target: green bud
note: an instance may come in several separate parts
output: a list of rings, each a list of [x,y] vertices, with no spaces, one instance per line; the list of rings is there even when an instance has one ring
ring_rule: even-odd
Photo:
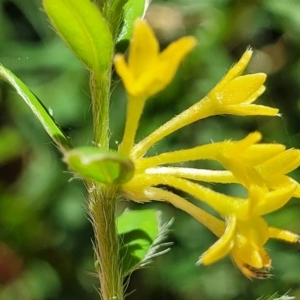
[[[66,153],[63,160],[67,163],[70,168],[84,178],[103,183],[124,183],[130,180],[134,173],[134,165],[130,159],[124,155],[111,151],[104,150],[100,148],[85,146],[87,147],[82,147],[76,148]]]

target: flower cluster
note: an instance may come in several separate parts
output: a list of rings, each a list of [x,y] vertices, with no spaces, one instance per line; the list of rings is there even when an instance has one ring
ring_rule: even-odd
[[[204,98],[157,129],[144,139],[135,144],[134,140],[139,121],[146,101],[151,96],[165,88],[173,78],[180,62],[196,44],[194,37],[184,37],[173,43],[160,54],[157,40],[146,22],[140,20],[136,22],[127,64],[123,55],[117,54],[114,61],[117,72],[123,81],[128,97],[127,117],[123,139],[118,152],[129,156],[135,164],[135,173],[132,179],[121,186],[123,197],[137,202],[154,201],[165,201],[186,212],[210,229],[220,239],[199,258],[198,263],[208,265],[230,254],[238,267],[247,277],[268,278],[271,265],[271,260],[264,247],[269,238],[279,239],[293,243],[299,241],[299,236],[288,231],[269,226],[262,216],[277,210],[286,204],[291,197],[300,197],[300,187],[298,183],[286,175],[300,165],[300,150],[294,149],[286,150],[285,146],[273,143],[269,144],[259,143],[262,137],[259,132],[254,132],[239,141],[229,140],[202,145],[189,149],[167,152],[148,157],[144,155],[156,143],[175,131],[200,119],[219,114],[229,114],[242,116],[253,115],[278,116],[278,109],[252,103],[265,91],[264,82],[267,76],[262,73],[242,75],[251,58],[252,52],[249,48],[236,65],[232,67],[225,76]],[[201,184],[201,182],[229,184],[233,183],[242,185],[247,192],[247,197],[233,197],[215,191]],[[171,166],[180,163],[198,160],[215,160],[223,166],[223,170],[210,170]],[[183,191],[210,206],[219,214],[220,218],[214,216],[173,192],[158,186],[167,186]]]

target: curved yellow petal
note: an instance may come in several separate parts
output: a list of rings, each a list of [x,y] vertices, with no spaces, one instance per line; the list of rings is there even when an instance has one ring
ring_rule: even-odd
[[[124,57],[124,56],[120,54],[116,54],[114,58],[114,63],[116,71],[121,78],[126,90],[127,90],[129,94],[136,94],[136,90],[135,79],[131,70],[129,69]]]
[[[265,92],[266,88],[263,84],[262,86],[257,89],[252,95],[248,97],[246,101],[243,102],[246,104],[250,104],[254,102],[257,98]]]
[[[286,174],[290,172],[299,167],[300,163],[300,150],[298,149],[289,149],[285,151],[280,153],[279,153],[275,156],[269,159],[257,166],[262,174],[266,176],[270,174],[272,176],[276,175],[277,174]]]
[[[179,65],[184,58],[197,44],[197,40],[194,37],[189,36],[183,37],[172,43],[159,55],[159,71],[160,71],[157,75],[160,79],[165,81],[167,85],[174,77]]]
[[[247,49],[249,50],[246,50],[240,59],[227,73],[223,78],[216,86],[212,91],[213,92],[217,92],[221,90],[225,85],[233,79],[242,74],[246,68],[252,56],[253,52],[251,49]]]
[[[251,165],[257,165],[262,163],[271,158],[284,151],[285,151],[286,147],[284,145],[271,143],[272,144],[267,144],[259,143],[261,144],[256,144],[252,145],[246,149],[242,155]]]
[[[204,253],[202,255],[197,263],[197,264],[201,264],[208,265],[213,263],[228,255],[234,245],[234,236],[236,229],[236,225],[237,221],[235,216],[231,215],[228,219],[227,221],[228,223],[226,229],[224,233],[216,243],[212,246]]]
[[[157,60],[148,69],[143,75],[140,79],[140,85],[145,87],[149,96],[153,95],[157,93],[163,89],[171,82],[175,75],[180,63],[189,52],[195,47],[196,43],[196,39],[193,37],[184,37],[172,43],[159,55]]]
[[[222,113],[227,114],[243,116],[256,116],[260,115],[267,116],[277,116],[280,110],[276,108],[272,108],[267,106],[250,104],[244,103],[246,104],[241,104],[224,106],[222,109]]]
[[[139,78],[143,73],[148,72],[149,69],[153,68],[153,65],[156,65],[158,57],[159,51],[159,45],[157,40],[150,26],[143,20],[138,19],[135,23],[132,41],[131,40],[129,51],[128,66],[132,71],[135,78]]]
[[[238,104],[242,103],[246,101],[251,97],[253,98],[253,96],[258,89],[262,86],[266,79],[266,75],[262,73],[258,73],[254,74],[246,75],[235,78],[226,85],[223,89],[216,93],[210,93],[209,96],[214,97],[219,105],[231,105]]]
[[[288,242],[295,243],[300,241],[300,236],[289,231],[273,227],[269,227],[269,234],[270,238],[279,239]]]
[[[270,213],[279,209],[285,205],[290,199],[293,195],[297,188],[297,184],[296,184],[292,182],[289,185],[281,187],[281,188],[271,192],[267,193],[265,197],[260,201],[259,202],[255,208],[253,208],[253,213],[256,215],[264,215]]]

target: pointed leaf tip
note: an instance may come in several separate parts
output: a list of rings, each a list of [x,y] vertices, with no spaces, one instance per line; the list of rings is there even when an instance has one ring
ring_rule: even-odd
[[[4,67],[4,66],[0,64],[0,78],[1,78],[8,83],[15,89],[18,94],[24,101],[29,107],[33,113],[40,122],[46,131],[55,143],[60,149],[63,152],[67,150],[72,148],[72,147],[69,141],[63,133],[56,124],[52,117],[44,106],[41,102],[30,90],[22,81],[9,70]]]

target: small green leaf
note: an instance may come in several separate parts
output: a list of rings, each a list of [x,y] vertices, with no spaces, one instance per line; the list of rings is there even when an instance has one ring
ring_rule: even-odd
[[[151,1],[152,0],[128,0],[126,4],[123,7],[123,22],[120,33],[118,37],[117,41],[121,46],[119,45],[117,46],[122,48],[122,44],[128,44],[128,43],[132,36],[134,24],[135,20],[139,18],[143,18]]]
[[[25,84],[10,71],[0,64],[0,77],[11,85],[22,98],[25,102],[27,104],[43,126],[46,131],[56,144],[63,150],[67,150],[73,147],[70,143],[59,128],[55,123],[55,122],[44,106],[40,101],[29,89]]]
[[[65,154],[64,161],[68,164],[71,169],[75,171],[81,176],[88,179],[103,183],[123,183],[128,181],[132,178],[134,171],[134,165],[128,157],[118,153],[101,149],[102,148],[90,147],[85,146],[73,149]]]
[[[114,35],[119,32],[121,20],[123,19],[123,9],[124,5],[129,1],[127,0],[114,0],[111,6],[110,11],[111,15],[110,16],[111,27]]]
[[[112,37],[108,25],[104,19],[96,5],[89,0],[44,0],[43,2],[45,10],[55,28],[66,43],[77,56],[87,67],[89,69],[93,71],[96,75],[107,70],[111,64],[113,49]]]
[[[169,222],[163,225],[160,224],[160,215],[157,211],[149,209],[150,210],[142,210],[134,211],[126,210],[122,215],[118,217],[117,222],[118,233],[121,241],[120,255],[122,262],[123,275],[126,276],[139,267],[143,266],[151,262],[152,258],[164,253],[170,249],[160,251],[161,246],[170,245],[166,243],[161,243],[165,238],[172,221]]]
[[[123,266],[123,273],[125,274],[131,270],[144,258],[154,241],[158,234],[158,224],[157,215],[156,211],[152,210],[142,210],[134,211],[126,210],[122,215],[118,217],[117,222],[118,232],[121,239],[122,247],[120,250],[120,255],[122,259]]]

